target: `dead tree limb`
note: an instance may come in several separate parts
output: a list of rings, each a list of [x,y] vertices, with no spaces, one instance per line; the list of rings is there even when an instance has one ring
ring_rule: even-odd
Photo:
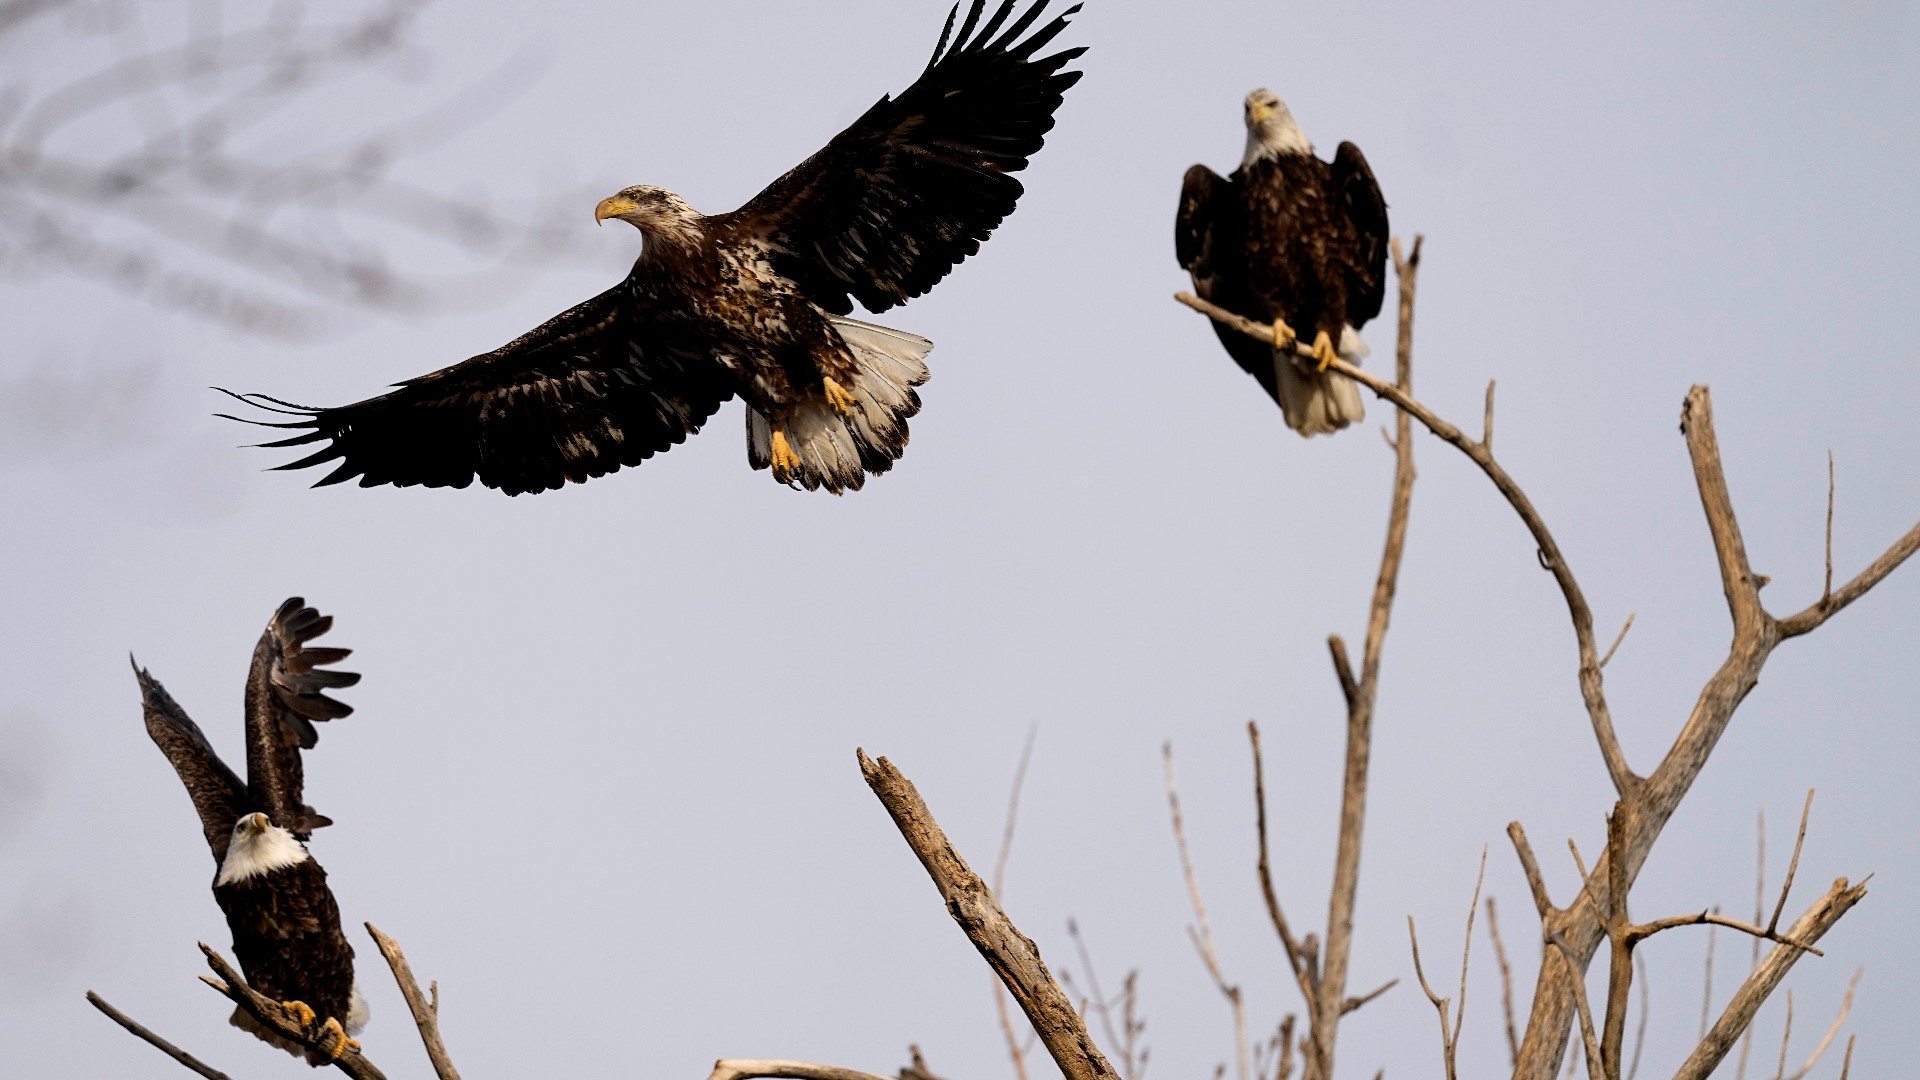
[[[1681,424],[1733,624],[1733,639],[1726,658],[1704,686],[1693,709],[1658,767],[1643,779],[1628,769],[1607,708],[1593,636],[1591,610],[1538,512],[1484,444],[1470,439],[1403,390],[1341,360],[1329,366],[1387,399],[1477,464],[1518,514],[1538,544],[1541,561],[1560,585],[1574,628],[1580,659],[1580,686],[1604,763],[1622,800],[1632,806],[1624,851],[1607,850],[1592,869],[1588,885],[1566,910],[1542,908],[1550,937],[1558,935],[1565,948],[1544,953],[1515,1080],[1549,1080],[1562,1056],[1574,1009],[1574,986],[1605,934],[1594,898],[1602,892],[1615,857],[1624,861],[1626,884],[1630,887],[1656,840],[1691,787],[1775,647],[1783,641],[1814,630],[1880,582],[1920,548],[1918,523],[1855,577],[1799,613],[1778,620],[1766,611],[1758,595],[1764,579],[1752,571],[1727,484],[1713,423],[1710,393],[1705,386],[1692,387],[1683,406]],[[1249,336],[1271,342],[1273,329],[1182,293],[1176,299]],[[1538,905],[1544,903],[1534,872],[1528,872]]]
[[[438,1027],[439,1000],[436,981],[431,984],[429,995],[424,996],[398,943],[369,922],[364,924],[391,970],[411,1013],[433,1068],[439,1080],[460,1080],[459,1074],[451,1063]]]
[[[240,1010],[281,1039],[301,1047],[323,1061],[330,1055],[315,1039],[315,1030],[302,1023],[280,1003],[255,991],[233,967],[213,948],[201,942],[200,947],[216,977],[201,976],[202,981],[234,1002]],[[384,1074],[366,1058],[356,1046],[351,1044],[329,1062],[355,1080],[385,1080]]]
[[[209,1066],[121,1012],[92,991],[88,991],[85,999],[98,1010],[132,1034],[153,1046],[207,1080],[232,1080],[226,1074]]]
[[[941,893],[949,913],[1007,987],[1067,1080],[1120,1080],[1089,1034],[1082,1020],[1046,966],[1033,942],[1019,931],[996,902],[990,890],[953,847],[911,782],[884,757],[874,761],[861,750],[856,753],[864,777]]]
[[[891,1078],[847,1068],[790,1060],[720,1059],[716,1063],[707,1080],[753,1080],[757,1078],[779,1078],[783,1080],[895,1080]]]

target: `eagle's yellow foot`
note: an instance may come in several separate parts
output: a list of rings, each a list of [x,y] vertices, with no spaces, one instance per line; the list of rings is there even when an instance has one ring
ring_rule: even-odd
[[[830,377],[823,377],[823,391],[828,404],[843,417],[851,416],[856,405],[856,400],[853,394],[840,384]]]
[[[281,1002],[281,1007],[289,1013],[292,1020],[302,1028],[310,1028],[318,1018],[313,1009],[301,1001],[293,1000]]]
[[[801,460],[791,447],[784,431],[776,430],[772,433],[770,451],[771,465],[775,479],[784,484],[797,476],[801,468]]]
[[[1281,318],[1277,317],[1273,321],[1273,345],[1276,350],[1291,350],[1297,340],[1297,332]]]
[[[1338,357],[1337,353],[1327,332],[1323,330],[1318,332],[1312,346],[1313,355],[1317,363],[1316,372],[1324,373]]]
[[[330,1017],[313,1034],[314,1049],[327,1061],[336,1060],[349,1051],[358,1051],[359,1043],[347,1036],[339,1021]]]

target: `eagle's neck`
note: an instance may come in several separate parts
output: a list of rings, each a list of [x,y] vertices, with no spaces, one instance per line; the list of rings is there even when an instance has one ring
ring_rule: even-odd
[[[643,259],[662,254],[685,257],[697,254],[709,245],[709,239],[704,216],[676,199],[673,204],[653,208],[644,218],[629,218],[644,237]]]
[[[1312,155],[1312,145],[1289,113],[1282,111],[1248,128],[1247,139],[1242,165],[1249,166],[1259,161],[1276,159],[1284,155]]]
[[[237,883],[263,874],[307,861],[310,856],[305,846],[286,829],[271,824],[256,833],[234,836],[214,883],[216,887]]]

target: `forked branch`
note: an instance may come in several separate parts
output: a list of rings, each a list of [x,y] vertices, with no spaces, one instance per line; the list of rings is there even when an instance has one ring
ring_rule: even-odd
[[[424,996],[398,943],[368,922],[365,926],[392,972],[412,1015],[431,1063],[439,1080],[460,1080],[459,1074],[451,1063],[438,1027],[439,1000],[436,982],[431,984],[429,993]]]
[[[316,1040],[314,1031],[278,1002],[254,990],[244,979],[216,950],[203,943],[199,945],[216,977],[201,976],[202,981],[234,1002],[242,1011],[265,1028],[286,1041],[302,1047],[323,1060],[329,1053]],[[384,1074],[355,1047],[350,1045],[329,1062],[356,1080],[385,1080]]]

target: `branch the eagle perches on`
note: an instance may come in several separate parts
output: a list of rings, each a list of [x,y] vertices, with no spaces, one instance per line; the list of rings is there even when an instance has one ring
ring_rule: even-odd
[[[1832,587],[1832,488],[1829,484],[1825,585],[1818,600],[1791,616],[1775,617],[1760,602],[1759,590],[1768,581],[1751,569],[1723,470],[1707,386],[1692,386],[1683,404],[1680,423],[1711,536],[1735,635],[1727,657],[1706,684],[1671,748],[1653,772],[1643,777],[1632,770],[1616,735],[1601,674],[1620,638],[1602,655],[1597,649],[1591,609],[1564,555],[1531,500],[1493,455],[1494,384],[1487,387],[1483,435],[1475,441],[1413,397],[1403,357],[1401,379],[1393,384],[1338,358],[1328,368],[1359,383],[1397,407],[1401,432],[1396,451],[1405,456],[1406,420],[1411,417],[1478,465],[1520,518],[1535,542],[1541,565],[1555,577],[1576,634],[1578,685],[1604,765],[1617,795],[1608,845],[1590,871],[1582,865],[1583,888],[1565,909],[1552,905],[1518,822],[1509,827],[1542,920],[1543,956],[1529,1019],[1514,1051],[1514,1080],[1553,1080],[1577,1011],[1581,1014],[1591,1076],[1620,1077],[1619,1033],[1624,1020],[1631,943],[1624,917],[1626,895],[1658,836],[1689,790],[1775,646],[1814,630],[1876,585],[1920,548],[1920,523],[1838,590]],[[1865,894],[1865,887],[1841,879],[1782,936],[1776,934],[1779,908],[1765,934],[1777,944],[1689,1058],[1678,1077],[1705,1077],[1718,1064],[1795,960]],[[1615,940],[1604,1046],[1597,1045],[1586,1010],[1582,974],[1603,940]],[[1173,299],[1265,344],[1276,342],[1276,327],[1236,314],[1182,291]],[[1405,350],[1411,298],[1407,275],[1418,266],[1419,239],[1412,259],[1394,258],[1402,274],[1402,346]],[[1335,638],[1335,665],[1351,709],[1356,683]],[[1707,921],[1703,915],[1649,924],[1658,928]],[[1605,907],[1596,899],[1616,896],[1623,902]],[[1295,343],[1296,355],[1311,359],[1311,350]],[[1308,1047],[1331,1058],[1331,1047]]]

